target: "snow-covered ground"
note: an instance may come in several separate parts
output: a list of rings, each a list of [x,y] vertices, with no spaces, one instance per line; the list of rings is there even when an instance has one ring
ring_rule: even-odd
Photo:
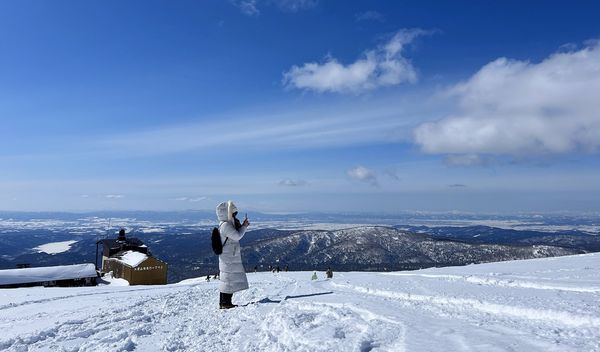
[[[218,310],[218,282],[195,279],[172,285],[160,286],[105,286],[86,288],[33,288],[0,290],[0,350],[17,351],[352,351],[600,351],[600,254],[497,263],[393,273],[334,273],[333,280],[325,280],[321,272],[317,281],[310,281],[311,272],[249,273],[250,289],[234,295],[234,302],[245,306],[229,310]]]
[[[73,244],[77,242],[78,241],[71,240],[69,241],[65,241],[48,243],[34,248],[32,249],[39,252],[43,252],[49,254],[56,254],[65,252],[69,250]]]

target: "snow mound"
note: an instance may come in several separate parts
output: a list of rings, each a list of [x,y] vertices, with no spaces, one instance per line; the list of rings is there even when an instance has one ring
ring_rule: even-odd
[[[45,289],[39,288],[0,290],[0,326],[4,327],[0,341],[0,350],[15,351],[61,350],[98,351],[429,351],[600,351],[600,253],[587,255],[486,264],[395,273],[334,272],[334,279],[311,280],[312,272],[249,273],[250,289],[234,294],[234,302],[241,307],[229,310],[218,310],[218,280],[190,279],[173,285],[120,287],[114,286]]]

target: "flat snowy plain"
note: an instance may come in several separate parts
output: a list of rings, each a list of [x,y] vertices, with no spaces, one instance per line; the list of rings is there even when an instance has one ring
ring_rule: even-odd
[[[250,289],[234,295],[234,302],[245,306],[229,310],[218,310],[218,282],[195,279],[167,286],[104,286],[85,288],[29,288],[0,290],[0,350],[15,351],[349,351],[600,351],[600,253],[577,256],[497,263],[393,273],[335,272],[333,280],[326,280],[320,272],[318,280],[310,281],[311,272],[249,273]]]

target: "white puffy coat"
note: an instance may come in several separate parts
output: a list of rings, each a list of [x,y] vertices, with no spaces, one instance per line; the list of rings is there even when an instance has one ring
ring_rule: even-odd
[[[239,242],[246,232],[247,226],[242,226],[239,231],[235,229],[232,213],[236,210],[232,202],[228,201],[218,205],[216,211],[218,220],[220,221],[219,229],[222,243],[228,238],[221,255],[219,256],[220,284],[219,288],[221,293],[232,293],[243,290],[248,288],[248,283],[245,270],[242,263]]]

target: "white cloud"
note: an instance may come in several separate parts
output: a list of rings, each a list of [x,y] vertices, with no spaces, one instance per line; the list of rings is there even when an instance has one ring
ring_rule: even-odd
[[[384,15],[379,12],[371,10],[363,12],[362,12],[355,15],[355,19],[357,22],[364,21],[373,21],[384,22],[385,18]]]
[[[206,200],[210,199],[209,198],[205,196],[200,196],[202,197],[181,197],[173,198],[172,200],[178,201],[191,202],[200,202]]]
[[[346,171],[347,175],[353,179],[364,182],[366,182],[374,186],[378,185],[377,177],[373,171],[365,167],[361,166],[356,167]]]
[[[318,5],[318,0],[261,0],[263,1],[255,0],[232,0],[231,2],[237,7],[239,8],[242,13],[248,16],[259,16],[261,12],[258,5],[275,5],[280,10],[284,12],[296,12],[313,8]]]
[[[319,0],[271,0],[271,2],[275,3],[279,9],[285,12],[297,12],[303,10],[307,10],[313,8],[318,4]]]
[[[104,196],[106,197],[104,198],[113,199],[119,199],[124,198],[124,196],[119,194],[109,194]]]
[[[473,155],[488,154],[520,156],[525,155],[556,154],[572,152],[600,152],[600,42],[593,42],[582,50],[556,53],[539,63],[534,63],[500,58],[486,65],[468,80],[452,88],[448,93],[459,98],[459,113],[436,122],[425,123],[416,128],[414,135],[415,141],[424,152]]]
[[[96,142],[93,146],[106,154],[138,156],[176,153],[190,151],[206,151],[211,152],[217,148],[224,153],[237,152],[242,148],[246,150],[262,150],[277,151],[293,149],[311,149],[371,144],[378,143],[411,142],[411,130],[423,119],[422,114],[415,112],[422,108],[421,96],[408,95],[391,99],[379,99],[367,102],[362,101],[346,105],[332,104],[326,107],[310,108],[299,106],[289,106],[286,110],[268,111],[262,109],[256,112],[243,112],[213,116],[204,116],[201,122],[168,126],[156,129],[108,136]],[[240,128],[245,126],[252,128]]]
[[[278,182],[279,185],[284,186],[293,187],[304,186],[308,183],[304,180],[295,180],[291,179],[287,178],[289,179],[284,179]]]
[[[417,79],[417,73],[411,62],[403,56],[403,51],[416,37],[430,33],[420,29],[404,29],[399,31],[386,43],[364,53],[362,57],[352,63],[345,65],[332,57],[327,57],[324,63],[310,62],[299,66],[294,66],[288,71],[284,73],[283,83],[286,87],[324,92],[348,92],[359,93],[380,87],[397,85],[405,82],[414,83]]]
[[[489,164],[488,158],[482,156],[477,154],[451,154],[446,156],[445,163],[449,166],[485,166]]]
[[[248,16],[257,16],[261,13],[260,12],[257,6],[257,1],[255,0],[235,0],[231,2],[239,8],[242,13]]]
[[[386,169],[384,173],[390,178],[396,181],[400,181],[401,179],[398,172],[396,170],[392,169]]]

